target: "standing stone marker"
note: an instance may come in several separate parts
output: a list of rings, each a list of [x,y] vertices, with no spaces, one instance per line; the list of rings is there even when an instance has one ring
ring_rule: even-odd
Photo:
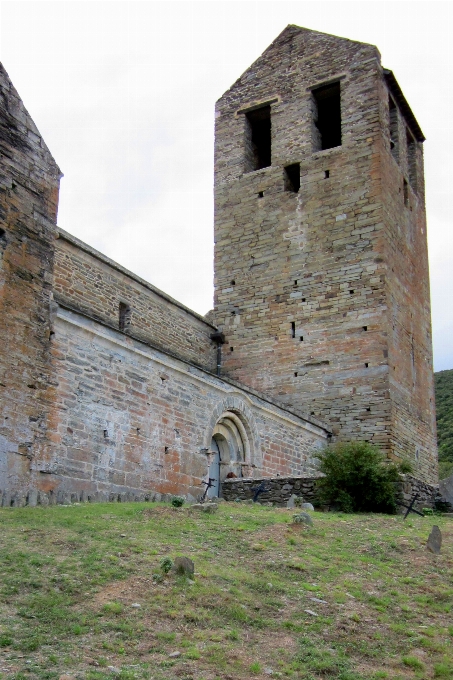
[[[189,558],[182,556],[184,557],[176,557],[173,564],[172,571],[177,574],[182,576],[186,576],[190,578],[194,576],[194,565],[193,561]]]
[[[440,554],[442,541],[442,535],[440,530],[438,526],[434,525],[430,534],[428,538],[427,545],[427,549],[431,552],[435,554]]]

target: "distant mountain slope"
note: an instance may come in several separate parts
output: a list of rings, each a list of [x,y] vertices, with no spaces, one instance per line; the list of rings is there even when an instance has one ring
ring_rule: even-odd
[[[439,478],[442,479],[453,473],[453,369],[434,373],[435,385],[436,412],[439,452]]]

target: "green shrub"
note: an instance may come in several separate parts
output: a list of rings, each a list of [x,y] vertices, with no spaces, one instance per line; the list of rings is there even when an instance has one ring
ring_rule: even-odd
[[[161,559],[160,564],[161,571],[165,574],[169,573],[173,566],[173,562],[171,558],[169,557],[165,557]]]
[[[396,513],[396,484],[403,467],[406,473],[411,469],[406,461],[400,466],[390,462],[386,458],[377,448],[366,442],[347,442],[329,446],[320,455],[320,469],[326,476],[320,479],[318,483],[320,501],[325,504],[337,506],[342,512],[382,512],[392,514]]]
[[[180,507],[184,504],[185,500],[183,497],[179,496],[174,496],[171,501],[171,505],[174,507]]]

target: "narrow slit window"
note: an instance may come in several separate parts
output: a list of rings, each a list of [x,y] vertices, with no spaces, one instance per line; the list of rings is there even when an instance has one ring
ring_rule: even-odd
[[[417,148],[416,142],[411,133],[407,130],[407,153],[408,169],[409,181],[410,185],[415,192],[417,188],[416,154]]]
[[[399,155],[399,146],[398,123],[398,110],[395,103],[389,95],[389,117],[390,149],[393,157],[398,163]]]
[[[124,332],[130,328],[131,324],[131,307],[126,303],[120,302],[119,307],[119,330]]]
[[[403,181],[403,192],[404,204],[407,208],[409,202],[408,189],[408,183],[405,178]]]
[[[291,337],[294,338],[295,338],[295,322],[291,322]]]
[[[246,127],[246,171],[252,171],[271,166],[271,110],[270,105],[245,113]]]
[[[324,150],[336,147],[342,145],[340,83],[338,82],[333,84],[317,88],[312,91],[315,105],[314,120],[316,130],[315,151]]]
[[[285,175],[285,191],[293,192],[294,193],[298,193],[300,186],[300,164],[298,163],[297,163],[286,166],[284,169]]]

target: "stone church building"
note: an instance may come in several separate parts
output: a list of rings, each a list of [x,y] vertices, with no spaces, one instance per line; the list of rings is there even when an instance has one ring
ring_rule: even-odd
[[[422,145],[425,138],[392,72],[383,68],[376,47],[289,25],[216,104],[215,181],[215,308],[204,318],[57,226],[58,191],[61,173],[3,68],[0,72],[0,400],[0,503],[4,506],[81,500],[140,499],[171,493],[200,495],[207,476],[216,480],[210,493],[219,494],[226,475],[241,477],[309,476],[315,474],[319,449],[334,440],[366,440],[381,447],[391,459],[410,459],[418,478],[433,485],[438,481]]]

